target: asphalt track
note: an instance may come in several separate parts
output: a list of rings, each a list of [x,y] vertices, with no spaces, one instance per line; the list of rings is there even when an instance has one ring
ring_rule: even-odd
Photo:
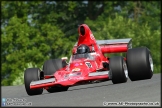
[[[73,87],[70,87],[68,91],[64,92],[50,93],[48,93],[45,89],[42,95],[30,96],[27,95],[25,90],[24,85],[18,86],[5,86],[1,87],[2,93],[2,98],[9,98],[13,99],[16,98],[21,99],[25,98],[27,103],[28,102],[32,102],[32,106],[53,106],[51,107],[58,106],[103,106],[103,103],[106,102],[155,102],[159,102],[159,103],[161,107],[161,74],[154,74],[152,78],[152,79],[136,81],[133,82],[128,79],[129,80],[125,83],[119,84],[114,84],[110,81],[99,83],[84,85],[77,86]],[[104,104],[108,106],[108,103]]]

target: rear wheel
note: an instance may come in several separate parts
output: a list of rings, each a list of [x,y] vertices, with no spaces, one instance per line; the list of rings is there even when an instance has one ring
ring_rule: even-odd
[[[142,80],[147,79],[151,79],[151,78],[153,75],[153,62],[150,51],[149,50],[147,47],[139,47],[141,48],[137,48],[129,49],[127,53],[127,57],[125,58],[127,58],[128,72],[129,78],[132,80],[130,81]]]
[[[45,62],[43,66],[44,75],[52,75],[58,70],[66,66],[67,65],[65,61],[62,61],[62,59],[52,59],[45,61]]]
[[[28,95],[38,95],[43,93],[43,88],[36,89],[32,90],[30,88],[30,84],[32,81],[36,81],[40,80],[41,76],[40,78],[40,71],[41,73],[40,69],[36,68],[29,68],[25,70],[24,77],[25,88]]]
[[[124,61],[123,57],[119,56],[115,56],[115,57],[110,58],[110,65],[109,63],[110,72],[112,76],[112,80],[113,84],[122,83],[123,83],[127,82],[128,74],[127,66],[125,60]]]

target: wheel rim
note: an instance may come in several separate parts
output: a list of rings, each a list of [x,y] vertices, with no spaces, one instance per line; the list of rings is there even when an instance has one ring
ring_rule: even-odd
[[[149,53],[149,61],[151,69],[152,73],[153,71],[153,61],[151,55]]]
[[[127,66],[125,60],[123,63],[123,67],[126,78],[128,78],[128,71]]]

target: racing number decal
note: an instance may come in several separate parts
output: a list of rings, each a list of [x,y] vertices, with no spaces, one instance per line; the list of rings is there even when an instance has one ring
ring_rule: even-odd
[[[92,68],[92,66],[90,62],[88,62],[84,63],[88,66],[86,67]]]

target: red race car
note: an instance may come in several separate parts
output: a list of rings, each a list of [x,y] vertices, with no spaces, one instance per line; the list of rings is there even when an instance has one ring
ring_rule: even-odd
[[[29,68],[25,70],[24,76],[24,80],[26,91],[28,95],[35,95],[42,94],[44,88],[50,93],[62,91],[67,91],[69,87],[83,84],[87,84],[97,82],[112,80],[113,84],[122,83],[126,83],[129,75],[130,80],[133,81],[139,80],[150,79],[153,75],[153,62],[150,51],[147,47],[132,48],[132,38],[123,39],[101,40],[96,40],[92,33],[90,29],[86,24],[81,24],[78,29],[79,35],[78,42],[74,46],[72,50],[72,54],[68,63],[66,62],[68,57],[64,57],[61,59],[51,59],[46,61],[43,65],[43,71],[38,68]],[[118,56],[114,56],[110,58],[105,56],[104,53],[126,53],[126,57]]]

